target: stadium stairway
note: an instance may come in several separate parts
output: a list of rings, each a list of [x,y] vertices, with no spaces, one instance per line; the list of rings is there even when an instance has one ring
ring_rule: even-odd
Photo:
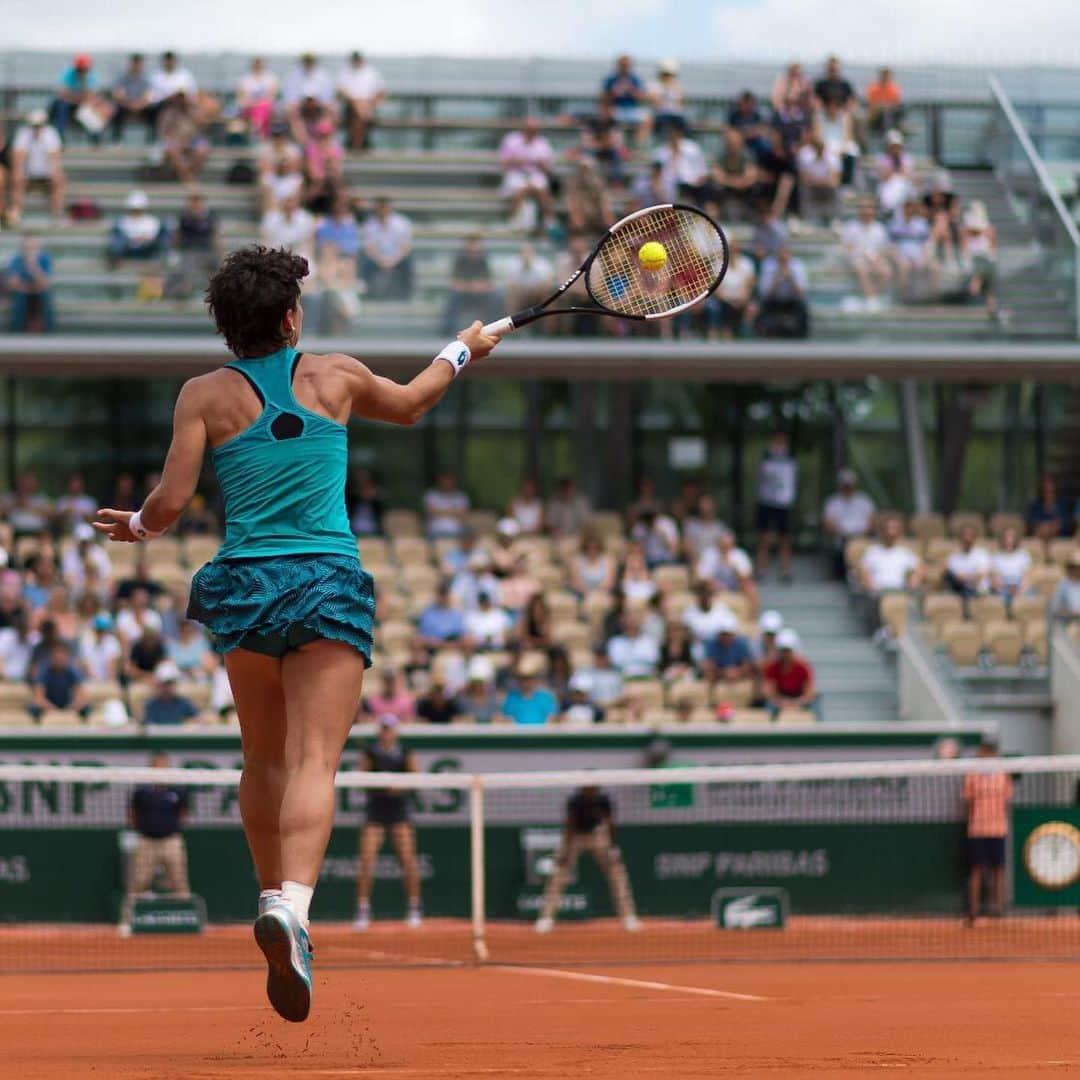
[[[899,720],[896,674],[888,659],[873,644],[865,627],[857,620],[846,585],[827,579],[823,558],[817,557],[800,557],[795,560],[794,584],[781,584],[772,573],[760,584],[762,610],[775,609],[782,613],[786,625],[797,631],[801,640],[803,653],[813,665],[822,695],[822,717],[829,723],[867,723]]]

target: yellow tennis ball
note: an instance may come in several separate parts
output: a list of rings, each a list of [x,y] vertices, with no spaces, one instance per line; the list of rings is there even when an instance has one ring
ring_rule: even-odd
[[[652,272],[660,270],[666,263],[668,259],[668,254],[663,244],[655,241],[650,241],[641,246],[638,253],[639,262],[645,270]]]

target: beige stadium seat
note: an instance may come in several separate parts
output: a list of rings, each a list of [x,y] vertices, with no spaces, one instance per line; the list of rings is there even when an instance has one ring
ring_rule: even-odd
[[[428,563],[417,562],[403,565],[400,572],[401,585],[411,594],[434,594],[442,579],[442,574]]]
[[[31,699],[31,691],[27,682],[3,680],[0,683],[0,709],[24,708]]]
[[[153,683],[148,681],[139,681],[129,685],[127,695],[129,712],[135,720],[142,721],[146,703],[155,691]]]
[[[881,596],[879,602],[879,617],[882,624],[887,627],[894,638],[899,639],[905,631],[909,615],[910,605],[908,596],[903,593],[888,593]]]
[[[989,531],[995,537],[1000,539],[1006,530],[1012,528],[1017,532],[1018,536],[1023,537],[1026,531],[1026,522],[1024,516],[1018,513],[1002,512],[996,512],[989,518]]]
[[[389,620],[381,624],[378,631],[378,643],[380,648],[390,652],[401,649],[408,649],[416,635],[416,630],[410,622],[395,619]]]
[[[589,669],[593,666],[594,658],[593,649],[576,648],[569,650],[569,658],[572,671],[576,672]]]
[[[0,728],[29,727],[33,722],[25,707],[18,707],[4,703],[0,708]]]
[[[685,723],[697,725],[715,724],[717,720],[716,714],[714,710],[706,706],[693,708],[685,719]]]
[[[564,589],[549,589],[543,596],[553,619],[564,620],[577,619],[580,603],[576,594]]]
[[[581,546],[581,539],[576,534],[556,537],[553,542],[553,550],[555,559],[568,567],[580,552]]]
[[[737,708],[729,722],[731,726],[753,726],[757,727],[770,725],[772,721],[772,715],[769,710],[760,708]]]
[[[110,700],[123,699],[124,695],[120,684],[115,681],[88,681],[83,684],[83,688],[88,696],[91,705],[95,708]]]
[[[604,720],[606,724],[613,725],[623,725],[636,722],[636,717],[634,711],[620,706],[615,706],[605,710]]]
[[[180,562],[182,555],[182,543],[177,537],[166,534],[153,542],[147,549],[147,554],[150,559],[159,559],[166,561]]]
[[[954,553],[960,550],[959,542],[953,539],[941,538],[933,538],[926,541],[925,552],[925,559],[930,562],[944,562]]]
[[[356,542],[361,559],[365,565],[370,563],[385,564],[390,562],[390,548],[388,542],[383,537],[360,537]]]
[[[946,622],[963,619],[963,604],[961,598],[953,593],[929,593],[923,601],[923,614],[925,619],[933,625],[935,633],[940,636],[942,627]]]
[[[590,515],[585,527],[586,531],[592,532],[604,539],[615,536],[622,537],[624,530],[624,522],[621,514],[613,511],[597,511]]]
[[[494,511],[484,510],[474,510],[467,513],[466,520],[471,530],[478,536],[487,536],[493,534],[499,517]]]
[[[624,698],[647,709],[653,709],[662,708],[664,704],[664,685],[659,679],[639,679],[626,683],[623,694]]]
[[[987,623],[983,630],[983,642],[996,664],[1004,666],[1017,666],[1020,662],[1024,644],[1022,628],[1016,623],[996,620]]]
[[[518,548],[529,555],[530,565],[541,565],[553,562],[555,554],[551,540],[544,536],[525,536],[518,540]]]
[[[996,596],[980,596],[969,600],[969,610],[970,616],[981,628],[995,621],[1003,621],[1007,619],[1007,610],[1003,598]]]
[[[201,710],[205,709],[210,705],[211,688],[209,683],[190,680],[179,683],[177,689],[178,693],[185,697]]]
[[[420,536],[422,531],[419,514],[415,511],[404,509],[396,509],[385,512],[383,519],[383,527],[385,534],[389,537],[396,538],[408,536]]]
[[[948,531],[951,536],[958,536],[962,529],[969,526],[974,529],[977,537],[983,537],[986,533],[986,523],[982,514],[975,512],[955,512],[948,519]]]
[[[935,512],[914,513],[910,519],[908,528],[911,534],[919,539],[924,541],[934,538],[943,537],[945,533],[945,521],[943,515]],[[879,515],[880,519],[884,519],[884,515]]]
[[[945,561],[923,561],[923,572],[922,587],[930,592],[944,589],[944,577],[946,566]]]
[[[377,578],[376,599],[376,606],[377,618],[381,622],[398,618],[402,618],[407,614],[408,604],[406,597],[396,587],[384,584],[379,586]]]
[[[653,579],[661,591],[668,592],[685,591],[689,589],[690,583],[689,569],[684,565],[667,565],[657,567],[652,574]]]
[[[701,680],[693,679],[681,679],[669,685],[667,689],[667,703],[673,707],[684,707],[688,705],[692,708],[708,707],[709,688],[708,684]]]
[[[670,726],[679,723],[679,718],[677,713],[673,710],[665,708],[658,709],[647,709],[644,713],[641,719],[642,723],[652,727]]]
[[[695,603],[695,596],[691,590],[677,590],[666,594],[662,599],[663,610],[666,618],[670,621],[680,621],[688,608]]]
[[[84,722],[78,713],[72,710],[64,710],[48,709],[43,714],[40,721],[40,726],[46,728],[72,728],[84,726]]]
[[[749,706],[755,698],[755,684],[753,679],[745,679],[733,682],[718,682],[713,685],[711,695],[712,704],[718,707],[725,704],[738,708]]]
[[[613,603],[610,594],[599,592],[586,594],[582,603],[582,614],[594,632],[599,629],[604,619],[612,609]]]
[[[1064,567],[1072,554],[1078,550],[1076,540],[1069,538],[1059,538],[1049,541],[1047,546],[1048,562],[1059,567]]]
[[[1026,628],[1030,624],[1035,622],[1045,624],[1047,617],[1047,600],[1040,596],[1018,596],[1013,599],[1011,607],[1011,615],[1014,620]]]
[[[182,544],[182,551],[183,559],[189,567],[197,568],[213,559],[221,545],[221,538],[214,536],[194,536],[185,539]]]
[[[813,712],[806,709],[785,709],[778,712],[775,722],[779,725],[787,727],[796,726],[811,726],[818,723],[818,716]]]
[[[567,574],[565,568],[549,563],[534,567],[530,566],[530,572],[543,590],[556,590],[565,587],[567,583]]]
[[[845,558],[845,562],[848,568],[854,568],[860,564],[863,556],[871,545],[872,541],[866,537],[855,537],[846,541],[844,550]]]
[[[1031,575],[1031,585],[1034,591],[1045,599],[1049,600],[1057,585],[1062,579],[1064,575],[1061,567],[1056,564],[1033,568]]]
[[[1033,567],[1037,567],[1046,563],[1046,548],[1045,544],[1041,539],[1034,537],[1029,537],[1022,539],[1019,546],[1028,552],[1031,558]]]
[[[395,538],[393,545],[393,555],[397,562],[404,566],[418,563],[428,565],[431,560],[431,551],[428,541],[423,537],[412,535],[402,535]]]
[[[614,534],[606,538],[604,544],[606,552],[618,561],[621,561],[625,556],[628,546],[628,542],[625,536],[618,534]]]
[[[1045,620],[1026,623],[1023,629],[1025,646],[1037,663],[1046,665],[1048,653],[1047,626]]]
[[[569,650],[584,650],[589,649],[595,637],[587,624],[576,620],[561,619],[553,622],[551,635],[552,641],[560,647]]]
[[[719,599],[735,616],[741,623],[753,622],[753,616],[750,599],[741,593],[726,592],[719,594]]]
[[[965,667],[975,666],[978,662],[981,648],[981,634],[978,626],[972,621],[949,620],[941,628],[940,637],[953,663],[958,666]]]

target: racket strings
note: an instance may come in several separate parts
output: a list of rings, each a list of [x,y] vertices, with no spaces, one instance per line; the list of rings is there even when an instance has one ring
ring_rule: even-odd
[[[616,313],[644,317],[657,317],[687,306],[707,296],[716,286],[726,267],[726,249],[722,234],[709,218],[692,211],[675,207],[664,207],[642,215],[618,227],[607,237],[589,268],[587,284],[590,293],[596,302]],[[662,268],[651,271],[642,266],[638,257],[642,244],[655,241],[664,247],[668,258]]]

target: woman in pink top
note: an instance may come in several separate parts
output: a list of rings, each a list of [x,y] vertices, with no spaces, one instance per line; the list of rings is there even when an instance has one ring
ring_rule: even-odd
[[[964,778],[963,794],[967,815],[967,841],[969,869],[967,926],[973,926],[980,910],[984,874],[990,881],[991,912],[999,916],[1004,912],[1004,873],[1009,806],[1014,792],[1013,782],[1007,772],[971,773]],[[997,757],[998,749],[996,743],[985,741],[979,747],[979,758]]]
[[[343,184],[343,151],[335,136],[333,121],[323,118],[316,123],[311,136],[304,147],[305,196],[304,205],[314,213],[324,213],[329,211],[333,192]]]
[[[416,716],[416,700],[413,694],[407,689],[402,678],[394,668],[385,667],[381,669],[381,679],[378,687],[374,694],[364,696],[364,711],[374,717],[392,715],[401,723],[413,722]]]

